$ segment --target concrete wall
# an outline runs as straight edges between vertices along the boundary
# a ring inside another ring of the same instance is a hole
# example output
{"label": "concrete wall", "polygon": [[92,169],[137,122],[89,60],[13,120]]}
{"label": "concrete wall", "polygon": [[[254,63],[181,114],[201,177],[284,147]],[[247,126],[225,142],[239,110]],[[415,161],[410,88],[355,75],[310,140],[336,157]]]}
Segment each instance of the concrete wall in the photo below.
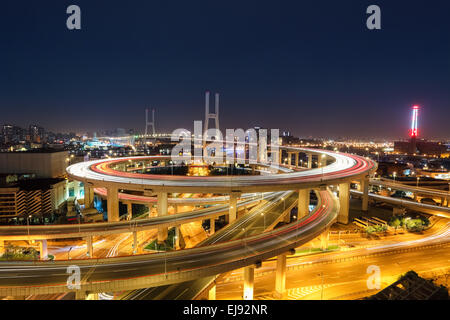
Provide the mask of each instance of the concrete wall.
{"label": "concrete wall", "polygon": [[10,152],[0,153],[0,173],[35,173],[37,178],[55,178],[65,175],[65,169],[67,165],[68,151],[62,151],[58,152],[46,152],[41,153],[29,152]]}

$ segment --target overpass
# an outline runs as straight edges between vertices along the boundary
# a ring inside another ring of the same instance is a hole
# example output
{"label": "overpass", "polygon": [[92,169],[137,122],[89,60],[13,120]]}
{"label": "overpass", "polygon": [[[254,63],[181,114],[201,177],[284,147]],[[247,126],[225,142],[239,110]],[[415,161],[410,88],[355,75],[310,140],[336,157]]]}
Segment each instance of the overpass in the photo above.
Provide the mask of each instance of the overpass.
{"label": "overpass", "polygon": [[[403,199],[399,198],[395,198],[387,196],[384,196],[372,193],[369,193],[369,197],[377,201],[396,205],[413,210],[429,214],[443,217],[450,218],[450,207],[445,207],[427,204],[417,202]],[[351,194],[356,194],[354,195],[362,196],[362,192],[355,190],[351,190]]]}
{"label": "overpass", "polygon": [[67,266],[76,265],[80,267],[82,276],[88,274],[89,278],[81,284],[81,288],[76,292],[100,292],[136,289],[187,281],[217,274],[258,263],[263,260],[282,254],[318,236],[335,221],[339,210],[339,202],[330,191],[320,191],[320,200],[315,210],[309,215],[295,222],[274,230],[247,237],[242,240],[227,241],[202,247],[150,255],[138,255],[100,259],[90,259],[47,262],[6,262],[0,266],[0,274],[2,278],[0,289],[0,295],[20,296],[34,294],[46,294],[72,291],[67,286]]}
{"label": "overpass", "polygon": [[[242,240],[229,241],[196,248],[160,254],[140,255],[102,259],[91,259],[64,261],[18,262],[6,262],[0,270],[2,278],[0,289],[0,295],[22,295],[70,291],[65,284],[67,277],[65,271],[68,265],[77,264],[84,274],[90,275],[88,280],[77,293],[115,291],[149,287],[185,281],[213,275],[245,266],[250,266],[262,260],[275,256],[282,256],[285,252],[310,240],[319,235],[335,221],[348,223],[348,217],[350,182],[356,179],[363,183],[363,207],[367,208],[369,175],[376,170],[376,163],[363,157],[320,150],[300,148],[289,148],[288,152],[295,154],[297,160],[299,152],[319,156],[319,168],[269,175],[245,177],[195,177],[152,175],[119,171],[112,168],[126,161],[163,159],[165,157],[136,157],[86,162],[70,166],[67,171],[71,178],[85,182],[85,194],[89,200],[93,188],[107,188],[108,223],[99,224],[101,235],[110,232],[123,232],[126,223],[130,226],[125,232],[131,232],[132,222],[118,222],[118,190],[132,190],[156,194],[157,200],[158,217],[154,220],[148,219],[141,221],[143,227],[158,226],[158,241],[167,239],[167,227],[181,221],[173,222],[179,215],[167,216],[168,194],[185,192],[229,194],[228,215],[231,224],[237,217],[238,199],[242,193],[294,191],[299,214],[296,221],[278,229],[246,237]],[[320,190],[319,204],[313,212],[309,212],[309,190]],[[335,198],[327,189],[327,185],[339,185],[339,199]],[[252,272],[250,267],[247,274],[250,280]],[[224,214],[216,211],[210,214]],[[183,221],[188,221],[188,213]],[[191,218],[199,220],[199,215]],[[327,165],[326,160],[333,162]]]}

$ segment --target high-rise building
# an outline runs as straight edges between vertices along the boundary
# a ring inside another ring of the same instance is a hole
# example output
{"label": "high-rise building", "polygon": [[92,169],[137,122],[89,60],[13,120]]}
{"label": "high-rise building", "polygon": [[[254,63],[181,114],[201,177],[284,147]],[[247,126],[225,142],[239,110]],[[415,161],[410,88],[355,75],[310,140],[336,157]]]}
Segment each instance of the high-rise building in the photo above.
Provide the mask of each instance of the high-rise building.
{"label": "high-rise building", "polygon": [[33,142],[39,143],[43,142],[44,139],[45,129],[37,125],[30,125],[29,128],[28,133],[29,131],[30,141]]}
{"label": "high-rise building", "polygon": [[411,140],[407,141],[394,141],[394,151],[407,154],[439,155],[440,155],[446,152],[447,148],[443,143],[439,142],[435,142],[427,141],[422,139],[418,139],[418,116],[419,106],[415,105],[412,108],[411,125],[409,135]]}

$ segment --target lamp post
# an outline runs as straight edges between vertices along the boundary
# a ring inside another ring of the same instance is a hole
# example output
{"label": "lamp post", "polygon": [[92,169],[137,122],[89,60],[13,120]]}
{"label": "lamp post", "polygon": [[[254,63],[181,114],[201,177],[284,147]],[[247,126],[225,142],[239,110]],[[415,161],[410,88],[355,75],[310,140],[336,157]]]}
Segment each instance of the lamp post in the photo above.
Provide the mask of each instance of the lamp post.
{"label": "lamp post", "polygon": [[416,187],[420,186],[419,185],[419,183],[420,177],[417,177]]}
{"label": "lamp post", "polygon": [[29,219],[33,216],[30,215],[28,216],[27,217],[27,230],[28,236],[30,236],[29,221]]}
{"label": "lamp post", "polygon": [[319,274],[321,277],[321,300],[323,300],[323,291],[324,283],[323,272],[319,272],[321,273]]}
{"label": "lamp post", "polygon": [[321,161],[322,177],[322,181],[323,180],[324,174],[324,165],[323,160],[325,157],[325,156],[323,153],[321,156],[322,160]]}
{"label": "lamp post", "polygon": [[395,171],[393,173],[394,183],[395,185],[395,180],[397,173]]}
{"label": "lamp post", "polygon": [[264,223],[264,227],[263,231],[265,231],[265,230],[266,226],[265,228],[266,224],[265,219],[265,214],[263,213],[260,214],[263,216]]}

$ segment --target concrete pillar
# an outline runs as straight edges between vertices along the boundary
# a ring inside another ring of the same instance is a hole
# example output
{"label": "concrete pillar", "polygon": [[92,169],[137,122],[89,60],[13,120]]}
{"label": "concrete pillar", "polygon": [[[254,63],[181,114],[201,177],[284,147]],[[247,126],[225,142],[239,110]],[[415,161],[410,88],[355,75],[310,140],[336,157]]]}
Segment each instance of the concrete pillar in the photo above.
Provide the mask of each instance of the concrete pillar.
{"label": "concrete pillar", "polygon": [[177,214],[178,212],[178,207],[175,203],[173,206],[174,214]]}
{"label": "concrete pillar", "polygon": [[283,163],[282,158],[282,151],[283,150],[279,149],[279,165],[281,165]]}
{"label": "concrete pillar", "polygon": [[4,240],[0,240],[0,256],[4,254],[6,250]]}
{"label": "concrete pillar", "polygon": [[74,194],[75,198],[79,198],[79,193],[80,185],[79,181],[75,181],[73,182],[74,188]]}
{"label": "concrete pillar", "polygon": [[326,251],[328,247],[329,241],[329,228],[327,228],[320,236],[321,245],[321,249],[322,251]]}
{"label": "concrete pillar", "polygon": [[301,219],[309,214],[310,194],[310,190],[308,189],[300,189],[298,192],[299,195],[298,200],[298,210],[297,219]]}
{"label": "concrete pillar", "polygon": [[208,300],[216,300],[216,286],[214,283],[213,287],[210,288],[208,292]]}
{"label": "concrete pillar", "polygon": [[108,222],[115,222],[119,221],[119,207],[118,192],[118,188],[116,187],[108,187],[107,190],[107,208]]}
{"label": "concrete pillar", "polygon": [[369,192],[369,179],[370,178],[366,177],[365,178],[361,180],[362,201],[362,211],[368,211]]}
{"label": "concrete pillar", "polygon": [[87,293],[85,291],[77,290],[75,292],[75,299],[78,300],[86,300],[87,296]]}
{"label": "concrete pillar", "polygon": [[133,203],[129,202],[127,204],[127,219],[129,222],[132,218],[132,204]]}
{"label": "concrete pillar", "polygon": [[165,239],[166,241],[168,237],[168,228],[166,227],[160,227],[159,229],[158,227],[157,240],[157,241],[159,244],[164,243]]}
{"label": "concrete pillar", "polygon": [[133,234],[133,254],[136,254],[138,250],[138,236],[137,231],[134,231]]}
{"label": "concrete pillar", "polygon": [[86,300],[99,300],[98,293],[88,293],[86,296]]}
{"label": "concrete pillar", "polygon": [[167,215],[168,207],[168,196],[167,192],[158,192],[157,195],[157,209],[158,217]]}
{"label": "concrete pillar", "polygon": [[211,218],[210,221],[210,235],[213,235],[215,232],[215,218]]}
{"label": "concrete pillar", "polygon": [[312,153],[308,153],[307,156],[307,168],[310,169],[312,168]]}
{"label": "concrete pillar", "polygon": [[288,152],[288,166],[290,166],[292,165],[291,161],[292,163],[292,153],[290,152]]}
{"label": "concrete pillar", "polygon": [[286,274],[286,254],[282,254],[278,256],[277,255],[276,274],[275,296],[275,297],[279,299],[282,299],[285,292]]}
{"label": "concrete pillar", "polygon": [[93,258],[94,254],[93,245],[93,237],[91,236],[87,236],[86,239],[87,252],[87,256],[90,258]]}
{"label": "concrete pillar", "polygon": [[340,184],[339,185],[339,194],[340,210],[339,212],[337,221],[340,223],[344,224],[348,224],[349,216],[349,210],[350,184],[348,183],[342,183]]}
{"label": "concrete pillar", "polygon": [[295,154],[295,167],[299,167],[299,154],[297,151]]}
{"label": "concrete pillar", "polygon": [[285,223],[290,223],[291,218],[290,211],[286,213],[283,220]]}
{"label": "concrete pillar", "polygon": [[237,193],[232,192],[229,196],[229,223],[232,223],[237,217],[237,201],[239,194]]}
{"label": "concrete pillar", "polygon": [[180,229],[181,225],[177,225],[176,227],[175,225],[175,248],[173,249],[178,250],[180,247]]}
{"label": "concrete pillar", "polygon": [[48,255],[47,240],[41,240],[39,241],[40,249],[40,260],[48,260]]}
{"label": "concrete pillar", "polygon": [[255,268],[253,265],[251,266],[244,267],[244,286],[243,299],[246,300],[253,300],[254,278],[254,272]]}
{"label": "concrete pillar", "polygon": [[[168,203],[168,196],[167,192],[161,192],[157,193],[157,213],[158,217],[167,215]],[[158,228],[158,232],[157,239],[158,243],[162,243],[167,239],[168,235],[168,228],[166,227],[160,227]]]}
{"label": "concrete pillar", "polygon": [[84,187],[84,202],[85,208],[93,208],[94,206],[94,189],[85,184]]}
{"label": "concrete pillar", "polygon": [[320,155],[317,155],[318,168],[320,168],[326,166],[326,156],[322,154],[318,154]]}

